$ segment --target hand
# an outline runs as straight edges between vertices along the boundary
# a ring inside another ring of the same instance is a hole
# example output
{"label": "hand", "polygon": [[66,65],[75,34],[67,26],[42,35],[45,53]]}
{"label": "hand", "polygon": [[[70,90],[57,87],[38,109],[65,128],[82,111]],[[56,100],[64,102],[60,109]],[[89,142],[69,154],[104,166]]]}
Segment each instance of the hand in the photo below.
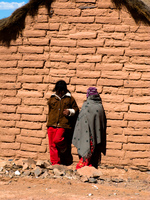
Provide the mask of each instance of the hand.
{"label": "hand", "polygon": [[70,112],[68,109],[64,109],[63,113],[66,117],[67,116],[71,113]]}

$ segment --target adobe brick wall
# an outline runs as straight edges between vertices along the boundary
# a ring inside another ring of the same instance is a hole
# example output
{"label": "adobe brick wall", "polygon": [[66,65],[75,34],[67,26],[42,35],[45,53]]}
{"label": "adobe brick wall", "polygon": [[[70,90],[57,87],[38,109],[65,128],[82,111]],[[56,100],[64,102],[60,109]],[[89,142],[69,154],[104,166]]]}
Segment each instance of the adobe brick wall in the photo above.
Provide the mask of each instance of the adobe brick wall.
{"label": "adobe brick wall", "polygon": [[[140,168],[150,168],[150,130],[149,132],[150,124],[150,81],[150,27],[143,25],[136,25],[134,21],[124,8],[119,14],[110,1],[100,0],[75,0],[77,1],[58,0],[51,5],[54,12],[51,18],[47,15],[47,10],[43,7],[40,8],[37,16],[33,20],[30,16],[26,18],[26,25],[22,35],[16,41],[12,41],[10,48],[0,45],[0,156],[20,158],[25,157],[31,157],[35,159],[49,159],[48,139],[46,132],[46,116],[48,111],[47,102],[55,83],[60,79],[64,79],[68,84],[68,88],[76,99],[77,103],[81,107],[86,97],[86,91],[89,86],[96,86],[101,96],[106,113],[108,125],[107,130],[107,155],[102,157],[102,164],[108,165],[129,166]],[[74,146],[72,150],[74,157],[74,162],[78,161],[77,151]],[[88,5],[94,7],[88,9]]]}

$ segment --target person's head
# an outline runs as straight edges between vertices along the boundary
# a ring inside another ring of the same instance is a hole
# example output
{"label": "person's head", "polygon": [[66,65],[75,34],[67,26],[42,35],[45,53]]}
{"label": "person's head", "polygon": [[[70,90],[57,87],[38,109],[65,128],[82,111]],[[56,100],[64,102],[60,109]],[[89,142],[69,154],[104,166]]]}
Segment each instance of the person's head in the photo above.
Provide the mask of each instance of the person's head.
{"label": "person's head", "polygon": [[87,98],[92,95],[99,95],[96,87],[89,87],[87,90],[86,98],[87,96]]}
{"label": "person's head", "polygon": [[63,80],[59,80],[61,81],[56,82],[55,86],[53,90],[54,91],[55,91],[57,95],[61,97],[66,94],[68,90],[67,89],[67,85],[65,81]]}

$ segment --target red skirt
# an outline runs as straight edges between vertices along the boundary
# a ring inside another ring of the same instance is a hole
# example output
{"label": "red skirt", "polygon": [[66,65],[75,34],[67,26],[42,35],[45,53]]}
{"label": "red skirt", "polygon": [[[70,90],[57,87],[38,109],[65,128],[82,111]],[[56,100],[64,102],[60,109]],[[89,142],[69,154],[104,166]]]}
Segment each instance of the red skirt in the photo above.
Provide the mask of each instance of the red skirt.
{"label": "red skirt", "polygon": [[85,166],[92,166],[92,164],[90,162],[93,151],[94,151],[93,140],[92,142],[92,138],[91,136],[90,143],[90,154],[91,156],[88,156],[88,158],[84,158],[84,160],[82,156],[81,158],[78,163],[77,162],[76,169],[77,169],[81,168]]}

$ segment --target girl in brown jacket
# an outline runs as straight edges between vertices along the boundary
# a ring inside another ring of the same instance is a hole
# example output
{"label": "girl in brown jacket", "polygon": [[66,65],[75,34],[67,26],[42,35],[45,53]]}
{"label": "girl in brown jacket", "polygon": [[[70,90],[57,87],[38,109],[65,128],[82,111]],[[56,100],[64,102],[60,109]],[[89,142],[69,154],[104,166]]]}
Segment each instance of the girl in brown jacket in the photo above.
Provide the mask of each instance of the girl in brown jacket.
{"label": "girl in brown jacket", "polygon": [[[63,160],[69,155],[67,153],[66,155],[67,149],[68,146],[68,153],[70,150],[70,156],[71,154],[71,138],[73,131],[73,129],[79,109],[75,100],[72,96],[70,92],[68,91],[66,82],[62,80],[61,80],[57,82],[53,91],[56,93],[52,94],[48,102],[49,109],[48,116],[47,129],[49,141],[50,156],[50,160],[52,164],[52,165],[59,164],[67,164],[65,165],[69,164]],[[62,157],[63,159],[60,158]]]}

